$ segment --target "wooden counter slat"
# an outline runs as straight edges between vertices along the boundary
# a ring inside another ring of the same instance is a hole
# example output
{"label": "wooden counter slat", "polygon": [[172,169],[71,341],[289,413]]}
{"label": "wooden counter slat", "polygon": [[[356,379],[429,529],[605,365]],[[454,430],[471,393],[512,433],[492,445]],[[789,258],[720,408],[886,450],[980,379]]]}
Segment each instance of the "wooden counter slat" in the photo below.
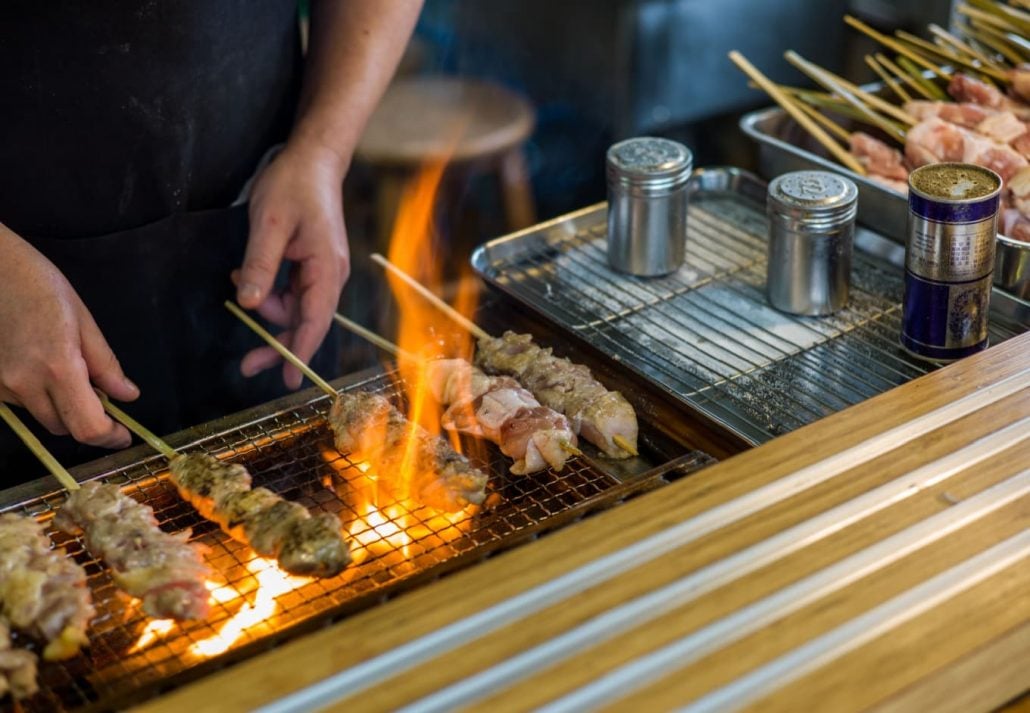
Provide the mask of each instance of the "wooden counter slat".
{"label": "wooden counter slat", "polygon": [[[515,595],[754,490],[974,393],[978,394],[1011,376],[1025,380],[1030,374],[1030,335],[1022,336],[748,452],[543,539],[198,682],[145,706],[143,710],[242,711],[271,701]],[[615,579],[634,584],[625,589],[626,596],[648,590],[713,559],[786,526],[917,465],[955,448],[949,439],[967,441],[1030,415],[1026,387],[996,405],[972,413],[959,425],[944,425],[894,454],[895,468],[885,454],[854,464],[847,479],[842,472],[827,483],[742,520],[683,549],[699,551],[697,557],[669,555],[632,576]],[[373,690],[407,693],[391,700],[410,700],[453,679],[441,660],[454,660],[482,645],[474,642],[452,654],[444,652],[416,676],[414,671],[396,676],[339,704],[348,710],[375,708]],[[1026,460],[1023,449],[989,460],[998,471],[981,468],[906,504],[928,515],[944,492],[961,498],[991,483],[990,472],[1013,471],[1013,458]],[[529,632],[523,644],[539,641],[584,618],[574,614],[568,621],[553,623],[543,615],[531,616],[520,627]],[[597,611],[617,599],[593,593],[571,600],[564,608]],[[905,570],[913,579],[895,578],[898,583],[929,575],[932,558],[912,558],[923,565]],[[493,656],[472,657],[469,672],[512,651],[499,644]],[[1025,527],[1026,522],[992,518],[986,528]],[[518,708],[517,700],[502,697],[501,708]],[[696,676],[706,679],[710,670],[700,665]],[[652,649],[655,642],[644,636],[639,642]],[[767,573],[768,582],[779,581],[776,574]],[[496,634],[483,640],[504,641]],[[864,680],[860,670],[851,677]],[[607,585],[596,592],[611,592]]]}

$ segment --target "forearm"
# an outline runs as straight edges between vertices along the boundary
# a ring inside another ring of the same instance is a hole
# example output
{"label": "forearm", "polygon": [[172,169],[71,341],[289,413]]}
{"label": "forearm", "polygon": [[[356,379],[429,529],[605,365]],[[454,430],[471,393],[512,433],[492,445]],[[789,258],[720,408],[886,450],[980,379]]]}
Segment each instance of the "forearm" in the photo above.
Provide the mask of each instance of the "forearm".
{"label": "forearm", "polygon": [[390,81],[413,29],[422,5],[422,0],[312,0],[310,43],[299,115],[289,142],[329,149],[336,157],[341,174],[346,171],[355,147],[367,121]]}

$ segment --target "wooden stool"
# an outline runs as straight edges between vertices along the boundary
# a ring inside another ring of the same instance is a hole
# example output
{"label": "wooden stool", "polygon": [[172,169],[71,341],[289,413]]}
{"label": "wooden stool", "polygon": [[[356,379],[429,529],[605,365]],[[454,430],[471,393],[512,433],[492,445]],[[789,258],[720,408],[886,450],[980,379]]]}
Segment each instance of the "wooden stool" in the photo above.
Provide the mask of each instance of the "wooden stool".
{"label": "wooden stool", "polygon": [[405,183],[417,169],[434,160],[447,160],[449,167],[475,171],[487,170],[497,173],[508,228],[516,230],[535,223],[535,211],[527,167],[521,147],[532,132],[535,118],[533,109],[525,100],[500,86],[480,81],[442,77],[413,77],[396,80],[389,88],[372,116],[355,152],[356,159],[374,168],[377,175],[377,227],[380,248],[385,249]]}

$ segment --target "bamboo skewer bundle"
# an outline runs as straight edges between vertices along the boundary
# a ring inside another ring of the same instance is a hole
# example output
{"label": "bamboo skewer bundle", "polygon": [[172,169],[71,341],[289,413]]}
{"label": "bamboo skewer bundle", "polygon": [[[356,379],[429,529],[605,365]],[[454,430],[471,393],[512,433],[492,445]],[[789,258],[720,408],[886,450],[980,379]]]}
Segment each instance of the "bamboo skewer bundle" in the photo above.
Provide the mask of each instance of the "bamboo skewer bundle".
{"label": "bamboo skewer bundle", "polygon": [[874,57],[867,55],[864,58],[866,64],[871,68],[902,102],[912,101],[912,97],[905,91],[896,78],[889,73]]}
{"label": "bamboo skewer bundle", "polygon": [[838,160],[852,170],[861,175],[866,175],[865,169],[856,158],[843,148],[801,109],[797,105],[790,96],[764,75],[737,51],[732,51],[728,54],[731,60],[772,98]]}

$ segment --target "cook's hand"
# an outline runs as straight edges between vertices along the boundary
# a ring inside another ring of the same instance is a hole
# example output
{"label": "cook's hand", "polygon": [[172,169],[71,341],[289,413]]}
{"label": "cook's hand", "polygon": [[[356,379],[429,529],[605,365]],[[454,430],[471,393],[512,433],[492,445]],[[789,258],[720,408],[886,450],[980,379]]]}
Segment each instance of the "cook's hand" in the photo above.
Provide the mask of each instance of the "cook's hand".
{"label": "cook's hand", "polygon": [[[278,338],[307,364],[327,334],[350,268],[349,252],[344,223],[341,192],[344,168],[338,154],[313,144],[289,143],[257,179],[250,202],[250,236],[242,268],[233,276],[238,288],[238,302],[245,308],[255,309],[266,319],[285,330]],[[246,376],[252,376],[282,361],[272,348],[265,346],[252,351],[243,358],[240,371]],[[283,258],[293,263],[288,287],[281,293],[272,292],[273,283]],[[302,378],[298,369],[287,364],[284,369],[284,380],[290,388],[299,388]]]}
{"label": "cook's hand", "polygon": [[23,406],[49,431],[56,435],[70,434],[81,443],[110,448],[124,448],[132,442],[128,431],[108,417],[93,388],[94,384],[117,400],[130,401],[139,397],[139,390],[124,374],[115,356],[89,312],[68,281],[52,263],[16,234],[0,225],[0,396],[0,400]]}

